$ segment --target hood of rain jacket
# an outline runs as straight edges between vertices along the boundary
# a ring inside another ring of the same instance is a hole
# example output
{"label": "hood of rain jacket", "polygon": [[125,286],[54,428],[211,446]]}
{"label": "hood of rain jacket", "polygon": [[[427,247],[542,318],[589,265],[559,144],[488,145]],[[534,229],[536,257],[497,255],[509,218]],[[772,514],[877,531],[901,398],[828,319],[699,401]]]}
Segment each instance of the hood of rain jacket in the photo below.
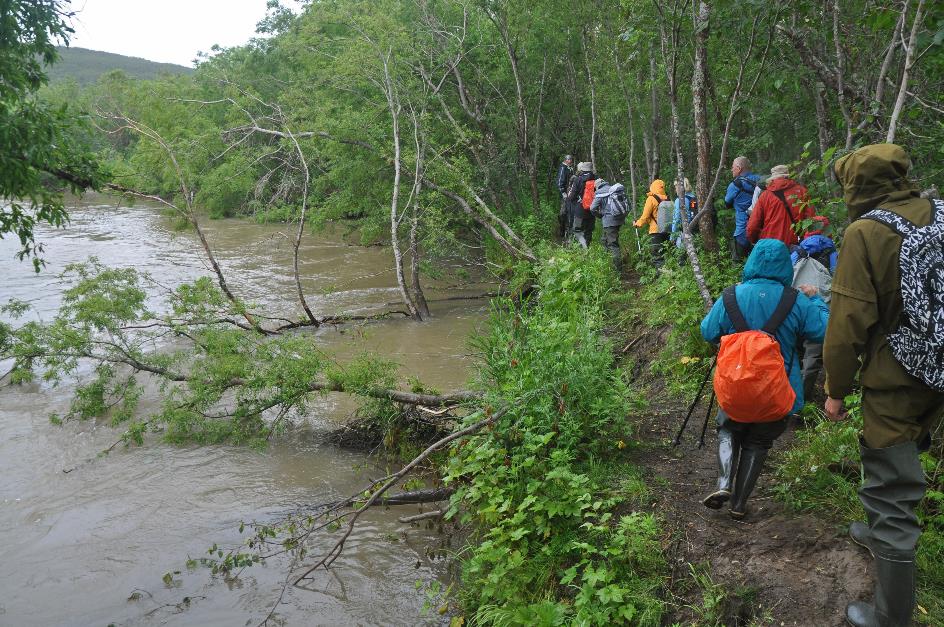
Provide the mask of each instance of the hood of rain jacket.
{"label": "hood of rain jacket", "polygon": [[769,279],[777,282],[784,286],[791,285],[793,278],[793,268],[787,246],[778,240],[770,239],[765,239],[759,241],[748,258],[743,271],[743,278],[745,282],[755,279]]}
{"label": "hood of rain jacket", "polygon": [[[744,282],[736,286],[735,292],[739,308],[752,329],[761,329],[773,313],[782,295],[784,288],[792,283],[793,271],[789,250],[782,241],[771,239],[763,239],[758,242],[747,260],[743,274]],[[823,341],[829,315],[829,308],[818,296],[808,297],[800,293],[792,310],[775,334],[780,346],[781,354],[788,369],[789,381],[797,396],[792,412],[798,411],[804,404],[800,357],[795,349],[800,338],[818,343]],[[718,299],[701,323],[701,333],[705,340],[714,343],[720,341],[721,336],[734,333],[735,329],[724,307],[722,300]]]}
{"label": "hood of rain jacket", "polygon": [[854,221],[870,210],[890,203],[919,197],[919,192],[906,176],[911,166],[910,157],[901,147],[893,144],[875,144],[860,149],[839,159],[833,167],[838,180],[843,187],[845,201],[850,219]]}
{"label": "hood of rain jacket", "polygon": [[667,195],[665,189],[665,184],[663,180],[659,179],[655,179],[650,185],[649,191],[646,196],[658,195],[661,199],[667,199]]}

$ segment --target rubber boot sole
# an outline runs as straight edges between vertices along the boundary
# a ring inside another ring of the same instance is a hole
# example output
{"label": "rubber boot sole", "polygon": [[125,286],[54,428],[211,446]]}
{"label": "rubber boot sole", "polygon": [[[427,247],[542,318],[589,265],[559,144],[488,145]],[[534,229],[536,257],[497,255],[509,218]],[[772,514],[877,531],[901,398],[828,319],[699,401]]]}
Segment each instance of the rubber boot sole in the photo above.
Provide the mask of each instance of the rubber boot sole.
{"label": "rubber boot sole", "polygon": [[702,500],[702,504],[706,507],[714,510],[721,509],[730,499],[732,493],[728,490],[719,490],[709,495]]}

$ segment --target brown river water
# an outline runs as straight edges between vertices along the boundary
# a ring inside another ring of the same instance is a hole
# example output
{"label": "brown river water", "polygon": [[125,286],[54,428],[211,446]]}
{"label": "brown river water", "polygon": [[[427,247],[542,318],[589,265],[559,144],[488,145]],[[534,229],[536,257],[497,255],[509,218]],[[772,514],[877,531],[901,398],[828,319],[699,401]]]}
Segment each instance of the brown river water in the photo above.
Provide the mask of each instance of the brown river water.
{"label": "brown river water", "polygon": [[[330,396],[316,403],[304,427],[261,451],[229,446],[174,447],[155,439],[140,449],[120,446],[107,456],[95,457],[121,434],[105,422],[74,421],[55,427],[48,415],[67,412],[74,381],[0,387],[0,539],[5,559],[0,574],[0,625],[255,625],[265,617],[284,585],[286,562],[278,559],[247,569],[235,584],[212,577],[206,568],[186,569],[186,559],[202,557],[212,544],[236,545],[240,521],[273,521],[299,507],[329,501],[358,492],[370,476],[382,475],[378,460],[325,443],[323,435],[348,418],[354,404],[342,397]],[[356,529],[343,555],[328,573],[321,571],[308,590],[289,588],[278,610],[276,625],[393,625],[438,624],[440,616],[423,612],[424,594],[414,584],[448,579],[446,560],[427,558],[427,548],[442,543],[440,534],[398,523],[396,517],[416,512],[416,506],[372,511]],[[57,276],[66,265],[95,255],[106,265],[144,269],[165,285],[175,285],[210,273],[194,233],[178,233],[154,206],[138,202],[132,208],[109,197],[91,195],[72,202],[71,223],[63,230],[39,229],[48,266],[37,275],[28,262],[16,262],[17,240],[0,239],[0,303],[12,298],[29,301],[46,321],[55,314],[63,287]],[[469,286],[461,290],[430,284],[427,293],[435,317],[422,323],[399,319],[318,331],[324,345],[342,357],[369,349],[401,363],[402,371],[444,391],[464,387],[470,375],[467,339],[481,325],[488,304],[483,300],[434,302],[438,298],[483,292],[488,286]],[[348,246],[340,237],[306,234],[299,259],[306,292],[315,315],[377,312],[398,301],[388,248]],[[297,314],[291,270],[292,228],[232,220],[204,221],[207,235],[234,291],[246,300],[267,306],[268,311]],[[180,571],[170,586],[162,582],[163,573]],[[334,539],[327,535],[321,544],[329,548]]]}

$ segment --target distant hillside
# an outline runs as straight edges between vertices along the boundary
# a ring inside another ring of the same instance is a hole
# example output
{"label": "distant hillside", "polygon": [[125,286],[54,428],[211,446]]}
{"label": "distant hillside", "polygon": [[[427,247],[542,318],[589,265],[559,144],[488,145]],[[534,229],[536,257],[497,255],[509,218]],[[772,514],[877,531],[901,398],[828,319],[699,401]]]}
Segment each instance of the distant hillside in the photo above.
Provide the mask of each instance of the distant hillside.
{"label": "distant hillside", "polygon": [[60,58],[58,62],[47,68],[51,83],[73,78],[81,85],[93,83],[103,74],[114,69],[120,69],[135,78],[150,79],[164,73],[180,74],[193,72],[194,69],[174,64],[154,62],[139,58],[111,53],[71,47],[59,47]]}

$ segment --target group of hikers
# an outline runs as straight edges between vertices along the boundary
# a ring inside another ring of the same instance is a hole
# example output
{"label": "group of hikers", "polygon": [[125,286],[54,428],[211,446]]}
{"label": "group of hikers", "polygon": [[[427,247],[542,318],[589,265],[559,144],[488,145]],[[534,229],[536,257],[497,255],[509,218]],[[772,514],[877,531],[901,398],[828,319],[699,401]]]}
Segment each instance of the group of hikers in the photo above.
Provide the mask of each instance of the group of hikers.
{"label": "group of hikers", "polygon": [[[863,481],[858,493],[868,520],[850,525],[850,538],[870,552],[875,562],[874,603],[853,602],[847,606],[846,619],[852,626],[871,627],[910,625],[915,603],[915,552],[920,530],[915,510],[926,492],[926,479],[918,454],[930,447],[930,431],[944,413],[944,201],[924,198],[908,176],[912,161],[904,149],[894,144],[872,144],[837,159],[832,170],[842,189],[850,223],[844,231],[840,255],[829,234],[829,220],[816,214],[805,187],[790,177],[787,166],[776,165],[765,179],[753,173],[746,157],[735,158],[724,202],[735,211],[734,256],[745,261],[742,283],[726,288],[700,324],[704,340],[719,345],[713,384],[718,399],[718,486],[702,502],[709,509],[727,508],[731,517],[740,520],[748,516],[747,504],[771,447],[811,396],[821,369],[826,369],[824,414],[833,422],[846,418],[843,399],[860,389],[862,424],[860,446]],[[627,213],[624,187],[594,176],[592,164],[580,162],[574,175],[567,177],[568,157],[562,165],[557,182],[562,195],[561,228],[566,239],[588,246],[596,216],[604,220],[604,242],[619,269],[619,230]],[[674,181],[681,197],[669,206],[663,180],[653,180],[636,228],[649,227],[654,264],[661,264],[661,250],[679,229],[681,210],[691,220],[698,212],[687,181]]]}

